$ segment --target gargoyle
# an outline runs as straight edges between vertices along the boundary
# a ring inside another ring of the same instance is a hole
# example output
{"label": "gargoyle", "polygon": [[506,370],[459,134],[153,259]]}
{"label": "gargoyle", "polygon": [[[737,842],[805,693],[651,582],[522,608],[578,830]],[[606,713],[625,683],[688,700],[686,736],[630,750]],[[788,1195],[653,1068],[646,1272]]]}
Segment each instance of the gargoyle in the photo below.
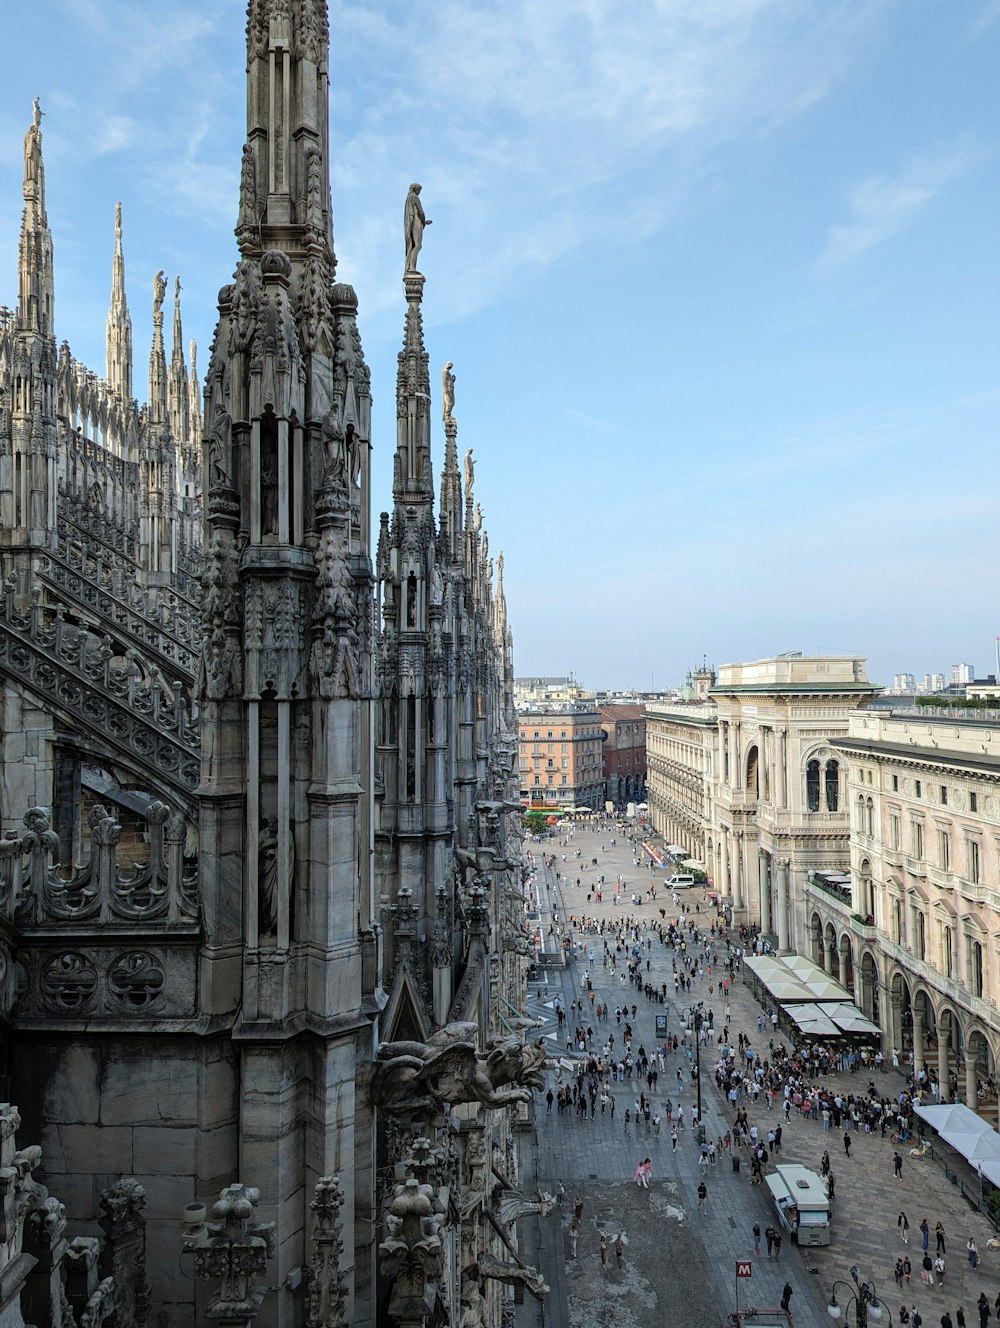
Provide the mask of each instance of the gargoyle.
{"label": "gargoyle", "polygon": [[520,1285],[525,1287],[539,1300],[551,1290],[540,1273],[535,1269],[502,1261],[489,1254],[481,1253],[478,1257],[475,1267],[480,1278],[499,1281],[509,1285]]}
{"label": "gargoyle", "polygon": [[410,1041],[387,1043],[379,1047],[372,1090],[377,1103],[392,1114],[434,1115],[446,1104],[480,1102],[489,1107],[504,1107],[531,1100],[532,1090],[545,1087],[541,1071],[547,1053],[542,1038],[527,1044],[514,1036],[490,1045],[485,1056],[476,1049],[472,1025],[450,1025],[433,1036],[426,1044]]}
{"label": "gargoyle", "polygon": [[508,1228],[526,1216],[535,1215],[544,1217],[549,1215],[556,1203],[555,1197],[538,1189],[534,1199],[528,1198],[518,1190],[508,1189],[494,1196],[493,1211],[497,1219],[503,1227]]}

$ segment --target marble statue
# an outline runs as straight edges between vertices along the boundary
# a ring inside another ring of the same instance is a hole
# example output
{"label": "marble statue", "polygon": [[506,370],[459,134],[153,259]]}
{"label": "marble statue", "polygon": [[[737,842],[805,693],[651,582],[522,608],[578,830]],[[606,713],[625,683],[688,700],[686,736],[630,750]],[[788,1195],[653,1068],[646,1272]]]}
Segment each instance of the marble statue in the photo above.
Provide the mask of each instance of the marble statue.
{"label": "marble statue", "polygon": [[455,402],[455,376],[452,370],[453,364],[450,360],[445,364],[442,374],[442,390],[443,420],[451,420]]}
{"label": "marble statue", "polygon": [[210,468],[209,483],[210,488],[231,487],[232,483],[231,464],[231,431],[232,421],[222,402],[216,402],[209,440],[209,464]]}
{"label": "marble statue", "polygon": [[474,1026],[451,1023],[426,1042],[402,1041],[385,1043],[379,1048],[373,1089],[382,1108],[391,1114],[436,1115],[443,1103],[453,1104],[478,1102],[490,1107],[504,1107],[531,1100],[533,1090],[545,1086],[541,1071],[546,1058],[545,1042],[540,1038],[528,1044],[517,1038],[506,1038],[492,1044],[484,1056],[476,1048]]}
{"label": "marble statue", "polygon": [[258,837],[258,903],[259,929],[261,936],[273,936],[277,929],[278,846],[278,821],[274,817],[265,819]]}
{"label": "marble statue", "polygon": [[475,463],[473,459],[473,448],[467,450],[464,459],[464,466],[466,497],[470,498],[473,492]]}
{"label": "marble statue", "polygon": [[417,269],[417,261],[422,244],[424,228],[432,222],[426,217],[420,199],[421,187],[420,183],[411,183],[404,207],[405,273],[415,273]]}
{"label": "marble statue", "polygon": [[153,281],[154,301],[153,299],[154,315],[161,314],[166,292],[166,283],[164,271],[160,270],[154,277]]}

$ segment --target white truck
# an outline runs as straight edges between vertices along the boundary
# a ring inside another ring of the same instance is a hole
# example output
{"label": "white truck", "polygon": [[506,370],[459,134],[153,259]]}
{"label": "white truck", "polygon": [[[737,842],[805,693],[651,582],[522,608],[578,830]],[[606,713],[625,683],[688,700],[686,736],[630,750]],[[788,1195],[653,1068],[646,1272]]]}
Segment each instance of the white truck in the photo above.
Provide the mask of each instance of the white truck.
{"label": "white truck", "polygon": [[830,1243],[831,1219],[829,1198],[822,1180],[816,1173],[799,1164],[783,1164],[776,1167],[775,1172],[766,1178],[780,1221],[794,1242],[802,1246],[826,1245]]}

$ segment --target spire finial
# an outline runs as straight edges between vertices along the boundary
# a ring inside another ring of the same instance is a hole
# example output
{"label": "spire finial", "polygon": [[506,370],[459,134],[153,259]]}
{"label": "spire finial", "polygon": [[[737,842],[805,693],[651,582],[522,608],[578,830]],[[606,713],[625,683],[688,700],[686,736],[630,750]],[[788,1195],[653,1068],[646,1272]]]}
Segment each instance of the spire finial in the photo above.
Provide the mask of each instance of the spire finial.
{"label": "spire finial", "polygon": [[116,247],[120,246],[122,238],[122,204],[119,200],[115,206],[115,229]]}

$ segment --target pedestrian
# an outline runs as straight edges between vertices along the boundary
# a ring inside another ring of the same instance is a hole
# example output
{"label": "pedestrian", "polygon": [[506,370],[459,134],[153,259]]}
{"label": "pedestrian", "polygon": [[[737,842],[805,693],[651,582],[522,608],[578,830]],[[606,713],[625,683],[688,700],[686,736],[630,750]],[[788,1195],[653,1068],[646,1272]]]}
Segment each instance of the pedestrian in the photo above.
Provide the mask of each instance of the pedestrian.
{"label": "pedestrian", "polygon": [[607,1236],[603,1234],[600,1237],[599,1248],[600,1258],[602,1267],[606,1267],[607,1261],[607,1253],[608,1245]]}
{"label": "pedestrian", "polygon": [[893,1156],[893,1165],[895,1178],[901,1180],[902,1176],[902,1169],[903,1161],[902,1156],[896,1151]]}
{"label": "pedestrian", "polygon": [[924,1252],[921,1263],[921,1280],[927,1285],[933,1286],[935,1283],[933,1273],[933,1262],[928,1252]]}
{"label": "pedestrian", "polygon": [[849,1133],[846,1129],[843,1137],[845,1156],[849,1159],[852,1140]]}
{"label": "pedestrian", "polygon": [[943,1284],[946,1278],[946,1268],[943,1256],[938,1252],[934,1259],[934,1273],[939,1283]]}
{"label": "pedestrian", "polygon": [[790,1301],[793,1294],[793,1290],[790,1284],[786,1281],[783,1288],[782,1298],[780,1304],[781,1309],[788,1313],[790,1309]]}
{"label": "pedestrian", "polygon": [[980,1328],[987,1328],[987,1323],[991,1316],[990,1304],[986,1296],[985,1292],[981,1292],[978,1302],[978,1307]]}
{"label": "pedestrian", "polygon": [[583,1208],[583,1198],[577,1197],[574,1202],[574,1219],[578,1227],[582,1220]]}
{"label": "pedestrian", "polygon": [[966,1328],[966,1322],[964,1312],[964,1307],[960,1306],[956,1312],[956,1328]]}
{"label": "pedestrian", "polygon": [[909,1324],[910,1318],[908,1309],[905,1304],[901,1306],[899,1316],[899,1323],[904,1327]]}
{"label": "pedestrian", "polygon": [[578,1229],[574,1221],[570,1226],[569,1231],[569,1235],[571,1258],[576,1259],[577,1254]]}
{"label": "pedestrian", "polygon": [[974,1238],[970,1237],[967,1243],[968,1260],[971,1267],[975,1269],[978,1263],[978,1248]]}
{"label": "pedestrian", "polygon": [[766,1247],[767,1251],[767,1257],[770,1258],[773,1251],[774,1240],[776,1234],[775,1230],[772,1226],[768,1226],[765,1230]]}
{"label": "pedestrian", "polygon": [[674,1125],[671,1130],[671,1137],[672,1151],[676,1152],[678,1140],[678,1131],[676,1125]]}
{"label": "pedestrian", "polygon": [[775,1261],[780,1260],[780,1252],[782,1241],[782,1236],[776,1229],[775,1231],[773,1240]]}
{"label": "pedestrian", "polygon": [[629,1108],[626,1108],[624,1119],[624,1131],[625,1137],[629,1137],[630,1131],[631,1112]]}
{"label": "pedestrian", "polygon": [[945,1230],[941,1222],[937,1221],[935,1229],[936,1245],[937,1252],[943,1255],[946,1253],[945,1244]]}
{"label": "pedestrian", "polygon": [[904,1283],[908,1285],[910,1283],[912,1272],[912,1267],[908,1255],[903,1257],[903,1267]]}
{"label": "pedestrian", "polygon": [[929,1246],[930,1230],[927,1218],[926,1217],[921,1221],[919,1229],[921,1233],[921,1238],[922,1248],[924,1252],[928,1252]]}
{"label": "pedestrian", "polygon": [[911,1328],[921,1328],[922,1321],[922,1317],[916,1307],[917,1306],[912,1306],[910,1313],[910,1320]]}
{"label": "pedestrian", "polygon": [[615,1238],[615,1251],[618,1268],[621,1269],[623,1265],[624,1245],[624,1234],[620,1231]]}
{"label": "pedestrian", "polygon": [[641,1186],[644,1184],[645,1176],[644,1165],[642,1161],[640,1161],[636,1169],[634,1179],[637,1186]]}
{"label": "pedestrian", "polygon": [[699,1183],[697,1191],[698,1199],[698,1208],[703,1213],[707,1213],[707,1197],[708,1193],[704,1178]]}
{"label": "pedestrian", "polygon": [[953,1328],[953,1322],[947,1309],[942,1315],[940,1320],[941,1328]]}
{"label": "pedestrian", "polygon": [[752,1228],[755,1254],[759,1256],[760,1250],[761,1228],[759,1222],[755,1221]]}
{"label": "pedestrian", "polygon": [[552,1106],[554,1097],[551,1086],[546,1093],[547,1110],[546,1114],[551,1115]]}
{"label": "pedestrian", "polygon": [[908,1244],[908,1236],[909,1224],[905,1212],[900,1211],[897,1221],[897,1226],[904,1244]]}

